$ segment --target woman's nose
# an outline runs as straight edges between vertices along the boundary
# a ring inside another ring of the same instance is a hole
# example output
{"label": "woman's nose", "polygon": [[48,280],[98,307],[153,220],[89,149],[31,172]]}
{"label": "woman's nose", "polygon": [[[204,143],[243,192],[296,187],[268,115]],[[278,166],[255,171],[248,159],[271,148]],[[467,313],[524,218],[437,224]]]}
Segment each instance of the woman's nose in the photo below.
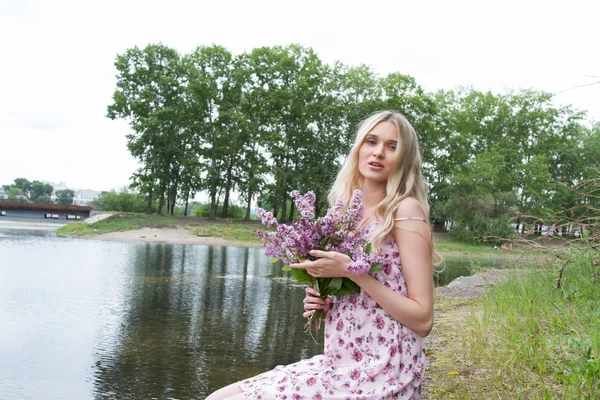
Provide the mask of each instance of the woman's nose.
{"label": "woman's nose", "polygon": [[374,148],[373,153],[374,156],[380,158],[382,158],[384,153],[382,149],[378,146]]}

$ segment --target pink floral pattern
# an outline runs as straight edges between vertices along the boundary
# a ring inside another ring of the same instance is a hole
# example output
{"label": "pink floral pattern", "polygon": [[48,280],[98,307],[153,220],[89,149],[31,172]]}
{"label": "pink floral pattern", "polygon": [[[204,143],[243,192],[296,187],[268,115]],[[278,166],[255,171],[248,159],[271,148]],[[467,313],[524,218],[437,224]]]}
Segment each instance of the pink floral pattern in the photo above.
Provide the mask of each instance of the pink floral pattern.
{"label": "pink floral pattern", "polygon": [[[420,399],[425,360],[424,339],[398,322],[386,312],[365,292],[334,299],[326,318],[324,354],[285,366],[278,366],[274,369],[239,383],[246,397],[252,400],[280,399],[307,400],[337,399],[341,400],[402,399]],[[382,255],[393,260],[387,268],[378,270],[373,276],[395,291],[407,297],[407,289],[404,279],[397,246],[392,237],[388,236],[382,245]],[[376,221],[367,228],[367,237],[371,236],[376,226]]]}

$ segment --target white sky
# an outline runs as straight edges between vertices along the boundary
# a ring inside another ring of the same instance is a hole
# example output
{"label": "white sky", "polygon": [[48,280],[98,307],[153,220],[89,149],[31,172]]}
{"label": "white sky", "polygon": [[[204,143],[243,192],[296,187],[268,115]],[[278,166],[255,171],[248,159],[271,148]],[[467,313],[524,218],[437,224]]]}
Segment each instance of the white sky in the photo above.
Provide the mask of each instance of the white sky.
{"label": "white sky", "polygon": [[[99,2],[59,0],[0,0],[0,173],[0,184],[9,184],[17,177],[66,183],[70,187],[106,190],[126,185],[136,165],[125,147],[128,127],[123,121],[112,121],[105,117],[115,86],[114,57],[131,47],[161,42],[185,54],[199,45],[220,44],[236,54],[256,47],[296,43],[313,48],[325,62],[341,61],[352,65],[369,64],[379,73],[398,72],[411,75],[427,90],[470,85],[479,90],[503,91],[507,88],[527,87],[556,93],[575,86],[600,81],[600,53],[597,49],[599,36],[600,2],[593,0],[547,1],[487,1],[475,0],[403,1],[399,0],[341,1],[200,1],[144,1],[110,0]],[[587,110],[589,119],[600,120],[600,84],[569,90],[559,95],[556,101]]]}

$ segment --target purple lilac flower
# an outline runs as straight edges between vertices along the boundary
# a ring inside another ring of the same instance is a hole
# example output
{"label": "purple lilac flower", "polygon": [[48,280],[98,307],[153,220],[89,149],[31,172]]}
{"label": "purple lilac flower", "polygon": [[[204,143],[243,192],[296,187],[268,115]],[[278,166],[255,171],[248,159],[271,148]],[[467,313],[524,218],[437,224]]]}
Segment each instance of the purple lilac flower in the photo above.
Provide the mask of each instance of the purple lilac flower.
{"label": "purple lilac flower", "polygon": [[353,262],[346,268],[347,271],[358,275],[366,275],[370,271],[371,265],[369,261],[369,256],[363,252],[359,257],[355,258]]}
{"label": "purple lilac flower", "polygon": [[261,219],[262,224],[271,227],[279,225],[276,219],[271,212],[268,212],[260,208],[257,209],[257,214]]}
{"label": "purple lilac flower", "polygon": [[295,204],[303,219],[312,219],[315,217],[314,210],[314,205],[316,198],[315,194],[311,191],[307,192],[304,196],[300,195],[297,191],[291,191],[291,197]]}
{"label": "purple lilac flower", "polygon": [[265,253],[268,257],[280,259],[286,264],[294,263],[302,259],[311,259],[309,251],[316,248],[348,254],[354,261],[347,268],[348,272],[364,275],[368,273],[372,265],[377,264],[387,265],[389,261],[379,256],[369,256],[364,250],[367,241],[363,239],[366,229],[358,229],[358,225],[364,214],[364,206],[362,202],[362,191],[356,190],[353,195],[347,208],[342,198],[329,208],[325,217],[314,219],[314,208],[315,196],[312,191],[303,196],[296,191],[291,192],[291,196],[302,218],[289,224],[278,224],[272,213],[259,209],[258,213],[264,225],[277,228],[275,232],[257,231],[257,235],[262,241],[265,248]]}

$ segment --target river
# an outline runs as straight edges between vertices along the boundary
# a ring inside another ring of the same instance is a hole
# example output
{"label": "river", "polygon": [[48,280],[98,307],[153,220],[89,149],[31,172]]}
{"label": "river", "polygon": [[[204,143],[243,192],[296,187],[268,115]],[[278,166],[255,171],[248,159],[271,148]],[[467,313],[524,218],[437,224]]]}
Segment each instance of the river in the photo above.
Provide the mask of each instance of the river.
{"label": "river", "polygon": [[[303,331],[305,320],[302,316],[303,287],[287,279],[287,274],[269,262],[260,248],[132,243],[57,237],[52,231],[16,229],[0,230],[0,399],[203,399],[217,388],[272,368],[320,353],[323,349]],[[439,279],[444,284],[457,276],[469,274],[469,260],[452,259]]]}

